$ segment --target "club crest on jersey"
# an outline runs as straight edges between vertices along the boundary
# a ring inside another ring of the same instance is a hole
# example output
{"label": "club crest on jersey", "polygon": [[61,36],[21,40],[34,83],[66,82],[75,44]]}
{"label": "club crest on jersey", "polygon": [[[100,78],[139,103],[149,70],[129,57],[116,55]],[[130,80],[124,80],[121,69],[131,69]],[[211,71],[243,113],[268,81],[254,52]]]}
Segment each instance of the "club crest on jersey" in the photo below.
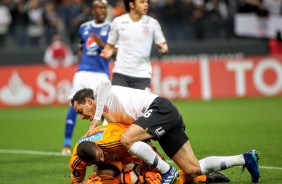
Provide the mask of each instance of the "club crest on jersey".
{"label": "club crest on jersey", "polygon": [[103,27],[100,32],[101,37],[102,36],[106,36],[107,35],[109,31],[109,27]]}
{"label": "club crest on jersey", "polygon": [[148,35],[149,33],[149,26],[145,25],[143,25],[143,31],[144,35]]}
{"label": "club crest on jersey", "polygon": [[102,131],[98,132],[93,135],[85,137],[79,139],[78,144],[80,144],[82,142],[87,141],[91,141],[92,142],[98,140],[102,140],[102,139],[104,132],[105,131]]}

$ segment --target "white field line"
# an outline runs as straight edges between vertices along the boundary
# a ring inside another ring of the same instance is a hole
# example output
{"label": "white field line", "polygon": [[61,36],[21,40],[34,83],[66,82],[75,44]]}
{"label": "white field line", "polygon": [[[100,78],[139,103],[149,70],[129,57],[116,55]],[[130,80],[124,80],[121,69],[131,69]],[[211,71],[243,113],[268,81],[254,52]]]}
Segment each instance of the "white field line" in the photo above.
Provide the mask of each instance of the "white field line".
{"label": "white field line", "polygon": [[22,150],[10,150],[0,149],[0,154],[19,154],[34,155],[52,156],[64,156],[62,155],[58,152],[52,152],[38,151]]}
{"label": "white field line", "polygon": [[[0,154],[18,154],[35,155],[52,156],[59,156],[64,157],[64,156],[60,154],[62,153],[57,152],[53,152],[39,151],[23,150],[12,150],[0,149]],[[278,170],[282,170],[282,167],[263,166],[259,166],[260,169]],[[173,163],[173,161],[171,160],[167,160],[168,163]],[[67,155],[68,157],[70,156],[68,155]]]}

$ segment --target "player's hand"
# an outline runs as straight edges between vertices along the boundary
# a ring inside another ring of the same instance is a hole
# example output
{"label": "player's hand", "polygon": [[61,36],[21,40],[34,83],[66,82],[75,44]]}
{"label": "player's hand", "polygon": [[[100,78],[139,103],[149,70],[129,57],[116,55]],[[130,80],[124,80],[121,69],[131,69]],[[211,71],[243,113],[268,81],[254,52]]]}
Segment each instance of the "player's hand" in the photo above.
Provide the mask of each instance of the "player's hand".
{"label": "player's hand", "polygon": [[87,133],[88,136],[92,130],[99,124],[99,120],[92,119],[94,120],[92,121]]}
{"label": "player's hand", "polygon": [[146,171],[144,178],[145,176],[145,180],[147,184],[161,184],[162,177],[161,176],[158,172],[154,172],[148,171],[147,173]]}
{"label": "player's hand", "polygon": [[113,53],[110,51],[103,49],[100,54],[100,56],[104,58],[105,59],[110,59],[110,57],[111,57]]}
{"label": "player's hand", "polygon": [[160,54],[164,54],[163,55],[168,53],[168,47],[166,43],[159,43],[161,44],[156,44],[157,47]]}

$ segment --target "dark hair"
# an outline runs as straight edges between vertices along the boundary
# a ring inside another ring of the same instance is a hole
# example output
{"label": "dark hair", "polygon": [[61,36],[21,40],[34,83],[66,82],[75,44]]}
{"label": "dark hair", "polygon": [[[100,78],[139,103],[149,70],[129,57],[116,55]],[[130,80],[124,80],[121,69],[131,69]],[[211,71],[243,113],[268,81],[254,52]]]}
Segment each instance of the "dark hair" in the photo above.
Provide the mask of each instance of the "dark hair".
{"label": "dark hair", "polygon": [[135,0],[124,0],[124,3],[125,9],[128,13],[130,10],[130,8],[129,3],[132,2],[133,2],[134,4]]}
{"label": "dark hair", "polygon": [[76,92],[72,99],[71,98],[71,102],[72,106],[74,106],[74,102],[77,101],[78,104],[83,104],[85,103],[85,99],[86,97],[90,98],[94,100],[94,91],[92,89],[88,88],[83,88],[85,89],[82,89]]}
{"label": "dark hair", "polygon": [[80,159],[85,162],[90,163],[96,160],[96,150],[97,146],[94,142],[88,141],[84,141],[80,143],[77,148],[77,154]]}

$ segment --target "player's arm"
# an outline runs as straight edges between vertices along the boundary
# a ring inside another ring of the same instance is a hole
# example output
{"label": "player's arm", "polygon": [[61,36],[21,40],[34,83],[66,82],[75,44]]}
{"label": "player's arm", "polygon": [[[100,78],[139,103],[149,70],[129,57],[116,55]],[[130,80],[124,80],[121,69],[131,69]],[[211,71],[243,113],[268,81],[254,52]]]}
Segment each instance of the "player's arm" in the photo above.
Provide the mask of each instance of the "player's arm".
{"label": "player's arm", "polygon": [[158,50],[160,54],[167,54],[169,49],[168,50],[168,46],[161,27],[158,21],[154,19],[153,22],[154,20],[154,27],[155,25],[153,34],[154,38],[154,41]]}
{"label": "player's arm", "polygon": [[117,44],[119,37],[118,31],[120,26],[120,24],[116,20],[115,18],[111,25],[111,27],[107,41],[107,43],[101,53],[100,56],[106,59],[110,59],[116,52],[116,48],[115,45]]}
{"label": "player's arm", "polygon": [[92,121],[89,129],[87,134],[88,134],[97,126],[101,119],[101,117],[103,113],[104,107],[109,94],[111,88],[111,84],[110,80],[104,80],[99,83],[95,91],[94,92],[94,98],[96,102],[96,109],[93,120]]}
{"label": "player's arm", "polygon": [[104,48],[106,44],[100,37],[101,36],[96,35],[98,34],[93,33],[92,32],[90,36],[94,38],[95,42],[101,47]]}

